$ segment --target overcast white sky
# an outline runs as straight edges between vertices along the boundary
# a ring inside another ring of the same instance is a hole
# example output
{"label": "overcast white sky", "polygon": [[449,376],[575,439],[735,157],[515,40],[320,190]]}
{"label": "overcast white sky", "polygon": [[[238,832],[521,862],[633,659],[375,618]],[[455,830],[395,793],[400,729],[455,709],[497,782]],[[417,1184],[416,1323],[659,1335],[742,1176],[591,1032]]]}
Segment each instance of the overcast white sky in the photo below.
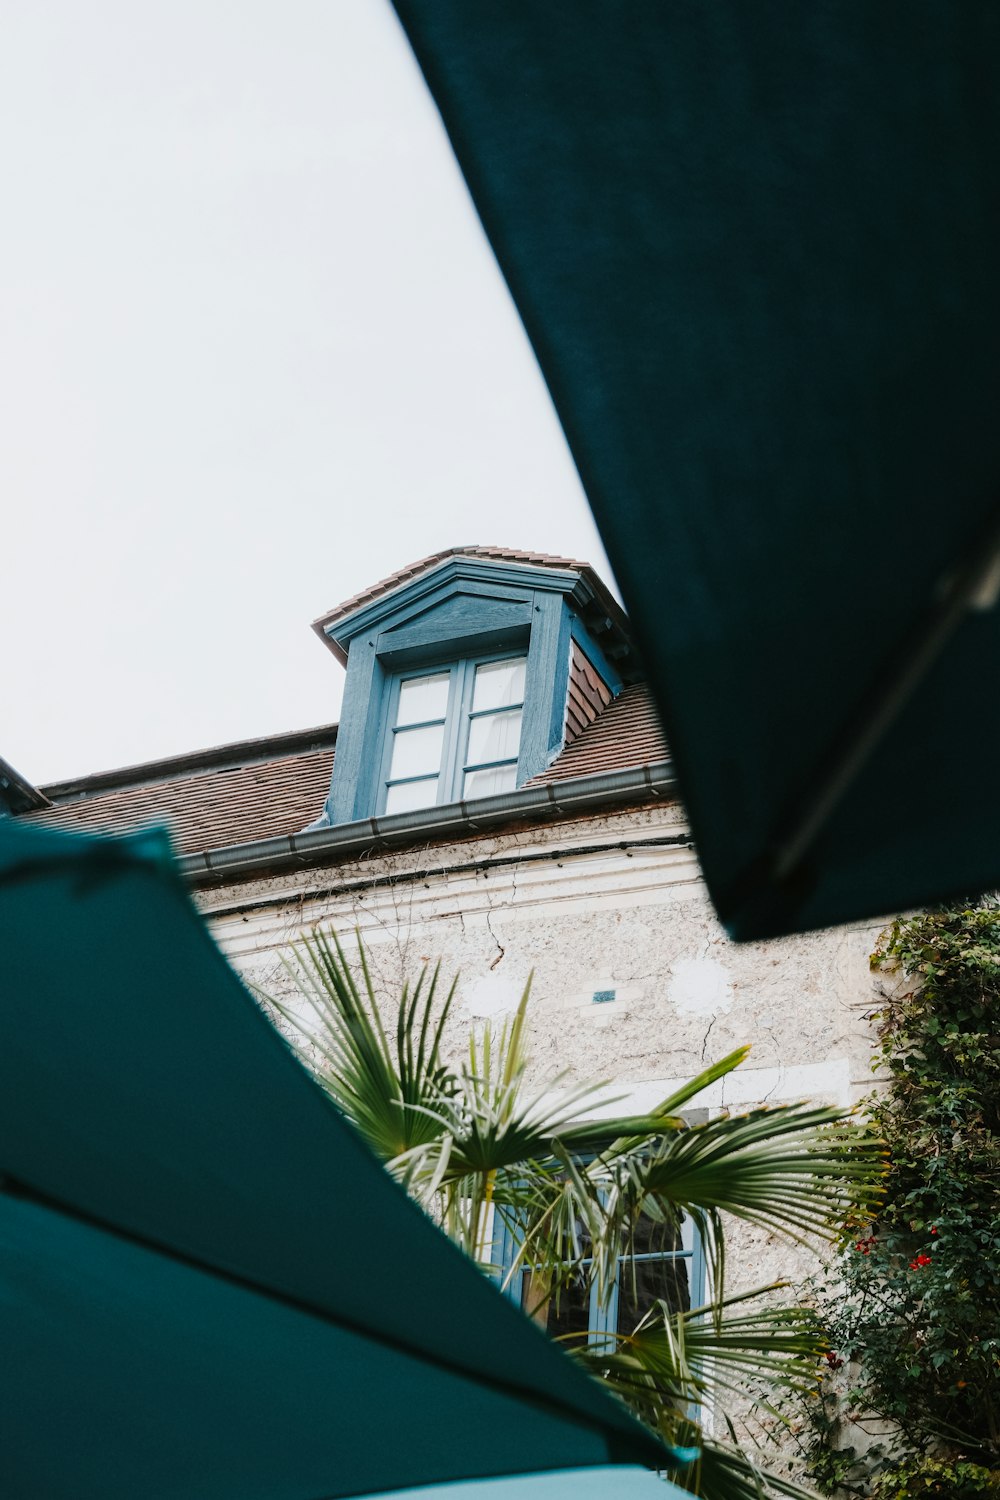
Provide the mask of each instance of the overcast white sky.
{"label": "overcast white sky", "polygon": [[0,62],[0,445],[3,683],[0,753],[36,783],[232,740],[331,721],[338,715],[343,673],[308,628],[315,615],[404,563],[450,543],[495,542],[587,557],[611,578],[550,401],[405,39],[386,0],[91,0],[35,0],[8,10]]}

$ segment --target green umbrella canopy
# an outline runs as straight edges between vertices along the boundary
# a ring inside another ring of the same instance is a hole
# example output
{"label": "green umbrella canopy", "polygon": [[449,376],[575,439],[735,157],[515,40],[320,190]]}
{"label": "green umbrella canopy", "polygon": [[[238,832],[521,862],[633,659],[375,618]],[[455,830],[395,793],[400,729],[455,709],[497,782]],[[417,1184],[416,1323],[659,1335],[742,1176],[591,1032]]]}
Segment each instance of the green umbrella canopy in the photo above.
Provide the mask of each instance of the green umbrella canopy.
{"label": "green umbrella canopy", "polygon": [[[117,841],[71,836],[0,821],[0,1170],[0,1327],[0,1492],[24,1500],[316,1500],[496,1475],[663,1461],[659,1445],[509,1304],[406,1198],[348,1128],[227,967],[189,901],[159,835]],[[645,1473],[621,1469],[621,1494],[644,1494]],[[538,1479],[537,1500],[549,1500],[549,1482]]]}
{"label": "green umbrella canopy", "polygon": [[736,937],[761,936],[883,912],[1000,884],[1000,700],[994,690],[1000,622],[995,604],[1000,512],[1000,8],[991,0],[824,0],[793,6],[778,0],[575,1],[570,7],[515,0],[395,0],[556,403],[638,636],[667,727],[707,881],[718,909]]}

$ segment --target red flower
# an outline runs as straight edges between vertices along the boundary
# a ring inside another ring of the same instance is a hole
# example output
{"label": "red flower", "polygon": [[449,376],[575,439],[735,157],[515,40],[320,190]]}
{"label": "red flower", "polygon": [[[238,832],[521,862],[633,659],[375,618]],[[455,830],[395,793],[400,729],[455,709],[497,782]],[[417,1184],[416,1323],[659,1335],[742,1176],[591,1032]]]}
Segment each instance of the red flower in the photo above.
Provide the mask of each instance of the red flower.
{"label": "red flower", "polygon": [[910,1269],[920,1269],[931,1264],[931,1257],[924,1254],[920,1254],[914,1259],[910,1261]]}

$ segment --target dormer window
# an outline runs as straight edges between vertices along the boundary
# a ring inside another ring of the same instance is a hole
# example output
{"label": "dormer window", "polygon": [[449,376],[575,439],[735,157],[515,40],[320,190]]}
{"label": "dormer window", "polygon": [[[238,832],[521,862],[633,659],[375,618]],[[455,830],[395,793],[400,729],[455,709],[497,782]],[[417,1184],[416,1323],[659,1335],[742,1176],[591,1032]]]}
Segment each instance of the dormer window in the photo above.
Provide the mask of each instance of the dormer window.
{"label": "dormer window", "polygon": [[510,794],[547,768],[562,748],[619,690],[633,650],[623,613],[590,569],[571,560],[493,548],[456,548],[414,564],[351,599],[315,623],[318,634],[348,669],[331,788],[322,823],[335,825],[375,817],[403,817],[433,808]]}
{"label": "dormer window", "polygon": [[388,697],[388,728],[383,751],[382,795],[378,811],[389,813],[411,811],[432,805],[511,791],[515,786],[522,725],[527,659],[523,656],[459,661],[432,673],[399,674],[391,682]]}

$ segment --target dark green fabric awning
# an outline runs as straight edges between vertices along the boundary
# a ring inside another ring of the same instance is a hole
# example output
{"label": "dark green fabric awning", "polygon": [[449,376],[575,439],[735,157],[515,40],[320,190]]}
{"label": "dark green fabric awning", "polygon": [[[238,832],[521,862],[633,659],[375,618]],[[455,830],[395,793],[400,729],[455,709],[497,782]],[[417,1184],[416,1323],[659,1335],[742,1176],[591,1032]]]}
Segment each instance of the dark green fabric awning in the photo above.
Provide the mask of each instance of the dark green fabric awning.
{"label": "dark green fabric awning", "polygon": [[1000,699],[995,690],[1000,629],[994,589],[1000,527],[1000,8],[989,0],[823,0],[796,6],[777,0],[578,1],[566,7],[519,0],[395,0],[556,403],[639,640],[664,717],[710,892],[734,936],[750,937],[847,920],[1000,884]]}
{"label": "dark green fabric awning", "polygon": [[[0,827],[0,1338],[0,1494],[29,1500],[317,1500],[476,1477],[662,1460],[659,1446],[512,1307],[415,1208],[349,1130],[225,964],[191,905],[159,836],[103,841],[1,822]],[[622,1495],[644,1493],[646,1475],[622,1468]]]}

